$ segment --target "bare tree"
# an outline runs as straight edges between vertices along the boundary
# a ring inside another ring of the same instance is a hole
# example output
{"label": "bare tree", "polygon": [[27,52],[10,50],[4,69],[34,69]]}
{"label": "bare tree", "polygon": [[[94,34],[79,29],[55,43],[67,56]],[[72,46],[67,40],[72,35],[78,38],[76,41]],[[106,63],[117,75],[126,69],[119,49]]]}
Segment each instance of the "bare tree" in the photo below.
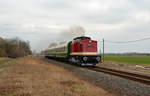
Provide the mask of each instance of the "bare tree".
{"label": "bare tree", "polygon": [[24,56],[26,56],[32,53],[30,47],[29,41],[26,42],[18,38],[15,38],[11,39],[5,39],[4,38],[3,43],[0,43],[1,44],[3,44],[3,48],[1,45],[0,52],[4,52],[2,53],[4,54],[1,53],[0,56],[4,56],[3,57],[5,56],[14,58]]}
{"label": "bare tree", "polygon": [[6,56],[5,46],[5,42],[1,37],[0,39],[0,57]]}

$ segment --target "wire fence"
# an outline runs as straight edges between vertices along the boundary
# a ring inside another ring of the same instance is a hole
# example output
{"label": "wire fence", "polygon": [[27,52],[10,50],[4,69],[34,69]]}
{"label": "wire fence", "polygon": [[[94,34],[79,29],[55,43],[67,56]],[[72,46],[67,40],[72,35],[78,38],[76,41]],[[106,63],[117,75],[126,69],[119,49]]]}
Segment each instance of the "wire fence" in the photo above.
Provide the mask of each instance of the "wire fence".
{"label": "wire fence", "polygon": [[149,53],[150,55],[150,37],[146,38],[138,39],[134,40],[122,41],[115,41],[104,39],[104,43],[102,39],[101,42],[99,39],[98,43],[100,44],[99,51],[100,53],[104,52],[101,50],[105,50],[105,52],[106,54],[111,53],[123,53],[128,54],[126,53],[130,54],[128,53],[135,53],[133,54],[138,53],[147,53],[145,54]]}
{"label": "wire fence", "polygon": [[118,44],[127,43],[140,42],[141,41],[150,40],[150,36],[149,38],[146,38],[134,40],[122,42],[118,41],[115,41],[105,40],[105,42],[112,43],[118,43],[116,44],[120,43]]}

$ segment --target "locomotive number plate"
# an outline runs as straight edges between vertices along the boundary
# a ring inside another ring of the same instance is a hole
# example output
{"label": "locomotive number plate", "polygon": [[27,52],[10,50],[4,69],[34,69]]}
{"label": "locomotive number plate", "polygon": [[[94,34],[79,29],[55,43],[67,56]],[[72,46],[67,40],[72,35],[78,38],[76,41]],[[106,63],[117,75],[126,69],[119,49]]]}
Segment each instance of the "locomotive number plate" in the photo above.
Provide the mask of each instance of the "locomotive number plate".
{"label": "locomotive number plate", "polygon": [[89,47],[93,47],[93,45],[91,44],[86,45]]}

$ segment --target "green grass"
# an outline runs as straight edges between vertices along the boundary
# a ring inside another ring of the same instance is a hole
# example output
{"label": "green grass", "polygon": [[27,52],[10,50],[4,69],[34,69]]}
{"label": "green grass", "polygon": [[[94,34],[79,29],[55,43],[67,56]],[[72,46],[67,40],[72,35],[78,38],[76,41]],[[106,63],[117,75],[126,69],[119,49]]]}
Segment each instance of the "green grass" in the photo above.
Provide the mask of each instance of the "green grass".
{"label": "green grass", "polygon": [[106,61],[111,61],[123,63],[133,64],[137,64],[150,65],[150,56],[142,56],[144,55],[140,56],[135,56],[137,55],[133,56],[129,56],[115,55],[106,55],[104,59]]}

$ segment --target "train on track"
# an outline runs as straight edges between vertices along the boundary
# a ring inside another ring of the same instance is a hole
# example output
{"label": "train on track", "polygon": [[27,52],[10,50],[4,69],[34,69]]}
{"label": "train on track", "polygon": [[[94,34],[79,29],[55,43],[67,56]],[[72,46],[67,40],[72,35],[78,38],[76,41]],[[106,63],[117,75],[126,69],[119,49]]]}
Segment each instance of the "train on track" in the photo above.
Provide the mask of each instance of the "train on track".
{"label": "train on track", "polygon": [[65,44],[64,44],[54,47],[46,49],[43,53],[44,53],[45,58],[50,58],[59,60],[68,61],[68,62],[82,66],[94,66],[100,62],[101,62],[101,55],[99,55],[97,49],[98,51],[97,42],[98,41],[93,40],[89,37],[83,36],[79,37],[74,38],[72,41],[71,41]]}

